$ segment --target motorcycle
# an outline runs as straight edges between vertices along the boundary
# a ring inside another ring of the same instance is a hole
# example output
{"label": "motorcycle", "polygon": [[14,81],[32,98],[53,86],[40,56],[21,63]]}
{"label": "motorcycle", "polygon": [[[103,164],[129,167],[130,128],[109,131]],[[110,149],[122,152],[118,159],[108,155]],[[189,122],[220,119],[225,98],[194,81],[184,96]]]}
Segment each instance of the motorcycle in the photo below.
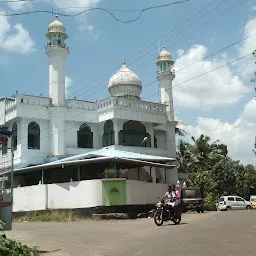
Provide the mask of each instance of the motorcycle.
{"label": "motorcycle", "polygon": [[183,212],[182,206],[183,205],[179,204],[172,209],[172,212],[170,212],[168,205],[163,199],[161,199],[158,197],[160,199],[158,203],[156,204],[156,208],[154,214],[154,221],[157,226],[159,226],[163,225],[163,221],[164,222],[172,221],[175,225],[180,224],[182,212]]}

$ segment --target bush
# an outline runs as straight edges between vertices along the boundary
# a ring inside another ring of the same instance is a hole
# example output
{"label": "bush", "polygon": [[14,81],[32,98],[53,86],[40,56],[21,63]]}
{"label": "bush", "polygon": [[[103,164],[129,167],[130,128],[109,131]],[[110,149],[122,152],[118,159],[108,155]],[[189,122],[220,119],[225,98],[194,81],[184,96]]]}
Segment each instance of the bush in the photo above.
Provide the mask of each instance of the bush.
{"label": "bush", "polygon": [[3,256],[37,256],[39,255],[37,250],[35,249],[37,248],[30,248],[21,244],[21,243],[9,239],[3,238],[5,237],[0,237],[0,255]]}
{"label": "bush", "polygon": [[0,255],[3,256],[37,256],[39,255],[37,249],[35,248],[30,248],[27,246],[25,246],[20,243],[6,238],[6,237],[3,232],[5,223],[1,220],[0,221]]}
{"label": "bush", "polygon": [[217,199],[214,195],[209,193],[209,194],[206,195],[204,203],[205,205],[205,209],[209,211],[214,211],[216,210],[216,206],[215,205],[217,201]]}

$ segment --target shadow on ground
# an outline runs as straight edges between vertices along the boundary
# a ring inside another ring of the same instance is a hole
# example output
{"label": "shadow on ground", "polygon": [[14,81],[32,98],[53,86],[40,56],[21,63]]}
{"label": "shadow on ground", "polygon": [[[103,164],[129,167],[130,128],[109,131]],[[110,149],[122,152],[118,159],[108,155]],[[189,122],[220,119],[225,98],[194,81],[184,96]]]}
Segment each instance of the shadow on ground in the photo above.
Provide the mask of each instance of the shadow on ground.
{"label": "shadow on ground", "polygon": [[56,249],[58,250],[46,251],[40,250],[38,251],[39,255],[43,254],[47,254],[57,252],[62,250],[60,249]]}

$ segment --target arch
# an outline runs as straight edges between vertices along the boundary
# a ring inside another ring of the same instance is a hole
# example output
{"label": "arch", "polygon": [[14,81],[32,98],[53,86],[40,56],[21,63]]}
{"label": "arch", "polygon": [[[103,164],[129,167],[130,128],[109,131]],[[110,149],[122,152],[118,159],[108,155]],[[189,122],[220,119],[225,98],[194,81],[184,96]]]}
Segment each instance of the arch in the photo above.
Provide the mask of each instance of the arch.
{"label": "arch", "polygon": [[91,132],[91,128],[85,123],[80,126],[79,131],[77,131],[77,142],[78,148],[93,148],[93,133]]}
{"label": "arch", "polygon": [[[151,147],[151,137],[146,131],[146,129],[144,125],[138,121],[131,121],[131,120],[124,123],[123,128],[123,130],[119,132],[119,143],[120,145],[129,146],[150,147]],[[144,138],[147,137],[147,138],[145,141]]]}
{"label": "arch", "polygon": [[38,123],[34,122],[30,122],[28,126],[28,149],[40,149],[40,127]]}
{"label": "arch", "polygon": [[126,121],[128,122],[124,123],[123,128],[124,131],[129,131],[133,133],[146,133],[146,129],[144,125],[138,121]]}
{"label": "arch", "polygon": [[17,125],[15,121],[12,126],[12,132],[11,143],[11,147],[14,149],[12,150],[17,150]]}
{"label": "arch", "polygon": [[103,143],[103,147],[105,147],[110,145],[114,145],[115,143],[114,132],[114,128],[113,121],[111,120],[107,120],[104,125]]}

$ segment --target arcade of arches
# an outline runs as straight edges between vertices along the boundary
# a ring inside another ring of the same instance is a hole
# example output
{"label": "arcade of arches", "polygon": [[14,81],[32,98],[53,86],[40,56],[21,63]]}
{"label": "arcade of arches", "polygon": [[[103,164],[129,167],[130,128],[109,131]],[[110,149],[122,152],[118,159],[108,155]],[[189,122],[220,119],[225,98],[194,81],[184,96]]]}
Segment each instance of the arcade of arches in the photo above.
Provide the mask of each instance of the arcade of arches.
{"label": "arcade of arches", "polygon": [[[123,128],[118,134],[119,138],[119,145],[128,146],[151,147],[151,137],[149,133],[147,133],[145,126],[141,123],[137,121],[128,121],[124,123]],[[91,132],[91,128],[86,124],[81,125],[77,134],[77,144],[79,148],[93,148],[93,133]],[[115,145],[114,125],[112,120],[107,120],[104,124],[104,132],[102,138],[102,143],[103,147],[109,146],[111,145]],[[157,147],[156,137],[154,139],[154,146]]]}

